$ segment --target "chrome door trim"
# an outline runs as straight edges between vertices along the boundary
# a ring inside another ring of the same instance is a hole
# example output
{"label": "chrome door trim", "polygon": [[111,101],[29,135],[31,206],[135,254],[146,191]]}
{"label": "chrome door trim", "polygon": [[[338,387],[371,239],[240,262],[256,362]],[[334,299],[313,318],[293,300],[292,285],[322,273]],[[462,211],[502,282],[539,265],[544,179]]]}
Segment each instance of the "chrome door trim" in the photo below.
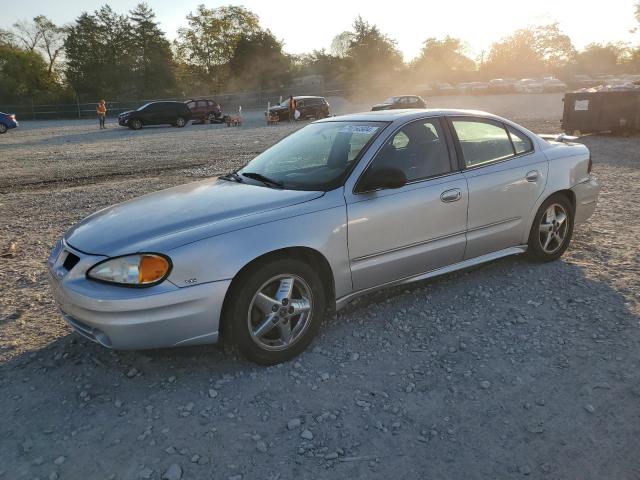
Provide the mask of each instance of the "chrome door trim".
{"label": "chrome door trim", "polygon": [[339,310],[343,308],[349,303],[359,296],[385,288],[410,283],[435,277],[477,265],[508,256],[527,252],[527,245],[520,245],[515,247],[511,247],[476,257],[420,274],[389,282],[351,293],[336,300],[336,309]]}
{"label": "chrome door trim", "polygon": [[487,228],[489,228],[503,224],[504,224],[520,220],[522,218],[520,217],[514,217],[480,226],[475,227],[473,228],[467,229],[467,233],[473,232]]}
{"label": "chrome door trim", "polygon": [[427,240],[393,248],[391,249],[362,256],[352,259],[352,262],[356,262],[367,259],[411,248],[418,246],[425,245],[434,242],[453,237],[465,234],[465,230],[433,238]]}

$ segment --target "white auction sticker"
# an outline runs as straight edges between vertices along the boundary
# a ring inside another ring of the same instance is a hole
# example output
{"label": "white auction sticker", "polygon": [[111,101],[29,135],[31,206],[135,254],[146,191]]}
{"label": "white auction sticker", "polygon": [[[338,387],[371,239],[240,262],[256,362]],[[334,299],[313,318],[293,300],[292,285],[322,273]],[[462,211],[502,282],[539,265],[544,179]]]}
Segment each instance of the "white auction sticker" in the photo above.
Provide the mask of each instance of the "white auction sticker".
{"label": "white auction sticker", "polygon": [[574,104],[574,110],[577,111],[585,111],[589,110],[589,101],[590,100],[587,99],[583,100],[576,100]]}
{"label": "white auction sticker", "polygon": [[379,127],[374,126],[360,125],[346,125],[339,131],[345,133],[349,132],[352,133],[367,134],[371,135],[377,131]]}

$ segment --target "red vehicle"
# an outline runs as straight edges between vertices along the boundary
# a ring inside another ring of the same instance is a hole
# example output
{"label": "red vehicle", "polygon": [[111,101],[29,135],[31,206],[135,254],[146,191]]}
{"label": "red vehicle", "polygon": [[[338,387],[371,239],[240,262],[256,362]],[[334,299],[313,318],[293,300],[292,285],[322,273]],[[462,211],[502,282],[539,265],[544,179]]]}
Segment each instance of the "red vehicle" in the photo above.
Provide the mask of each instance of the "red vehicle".
{"label": "red vehicle", "polygon": [[192,99],[185,102],[187,106],[192,113],[192,118],[196,121],[209,121],[212,123],[221,123],[224,121],[224,117],[221,106],[213,100],[209,99]]}

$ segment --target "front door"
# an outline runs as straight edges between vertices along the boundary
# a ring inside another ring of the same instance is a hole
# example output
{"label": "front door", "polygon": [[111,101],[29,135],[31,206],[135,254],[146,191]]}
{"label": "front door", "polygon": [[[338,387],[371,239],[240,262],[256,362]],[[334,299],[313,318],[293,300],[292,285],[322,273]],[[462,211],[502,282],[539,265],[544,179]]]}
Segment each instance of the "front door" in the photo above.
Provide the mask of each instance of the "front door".
{"label": "front door", "polygon": [[466,259],[503,249],[520,245],[527,233],[527,222],[532,209],[545,187],[548,169],[548,163],[543,153],[535,151],[533,143],[526,134],[502,123],[493,120],[474,117],[455,117],[450,119],[464,163],[464,175],[468,182],[469,200]]}
{"label": "front door", "polygon": [[398,130],[380,150],[369,167],[390,166],[403,169],[409,183],[400,188],[358,193],[357,184],[354,192],[346,192],[348,223],[348,244],[354,291],[361,290],[427,272],[462,260],[464,254],[468,199],[466,179],[462,173],[455,171],[443,126],[438,118],[429,118],[409,123]]}

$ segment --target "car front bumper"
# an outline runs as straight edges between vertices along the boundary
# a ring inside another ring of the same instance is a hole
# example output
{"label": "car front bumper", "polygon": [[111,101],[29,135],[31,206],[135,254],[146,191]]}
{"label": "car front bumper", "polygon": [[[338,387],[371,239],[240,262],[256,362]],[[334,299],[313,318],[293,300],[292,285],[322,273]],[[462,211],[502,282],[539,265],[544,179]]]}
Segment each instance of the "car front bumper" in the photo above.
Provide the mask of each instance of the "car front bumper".
{"label": "car front bumper", "polygon": [[572,188],[576,199],[574,224],[579,224],[584,222],[591,217],[595,210],[599,193],[601,189],[600,184],[594,176],[590,176],[588,180],[578,184]]}
{"label": "car front bumper", "polygon": [[[218,340],[219,322],[223,303],[230,281],[215,282],[180,288],[167,281],[151,288],[128,288],[99,283],[86,278],[86,270],[105,257],[84,254],[63,243],[56,256],[55,248],[49,261],[49,280],[54,296],[64,318],[78,333],[106,347],[116,349],[143,349],[214,343]],[[79,257],[77,264],[68,270],[63,266],[69,253]]]}

